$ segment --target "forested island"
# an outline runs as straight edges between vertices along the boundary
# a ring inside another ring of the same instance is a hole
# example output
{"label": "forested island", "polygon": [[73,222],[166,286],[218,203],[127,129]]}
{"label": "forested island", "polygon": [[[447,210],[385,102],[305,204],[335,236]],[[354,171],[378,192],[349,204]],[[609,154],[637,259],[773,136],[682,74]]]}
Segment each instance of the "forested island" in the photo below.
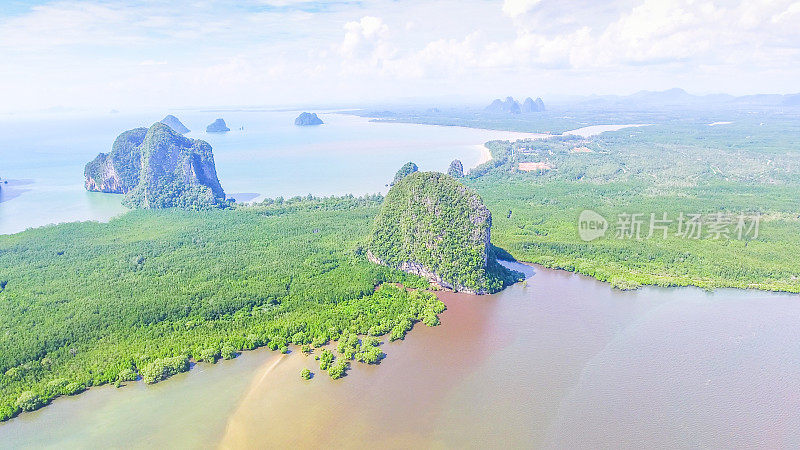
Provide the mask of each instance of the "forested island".
{"label": "forested island", "polygon": [[206,132],[211,133],[222,133],[230,131],[223,118],[218,118],[212,123],[207,126]]}
{"label": "forested island", "polygon": [[316,113],[302,112],[295,120],[295,125],[300,126],[307,126],[322,125],[324,122],[318,117]]}
{"label": "forested island", "polygon": [[109,153],[101,153],[85,166],[86,190],[110,193],[125,194],[124,204],[137,208],[156,208],[177,207],[189,209],[205,209],[224,205],[225,195],[217,177],[211,146],[204,141],[186,138],[163,123],[157,122],[149,128],[136,128],[118,135]]}

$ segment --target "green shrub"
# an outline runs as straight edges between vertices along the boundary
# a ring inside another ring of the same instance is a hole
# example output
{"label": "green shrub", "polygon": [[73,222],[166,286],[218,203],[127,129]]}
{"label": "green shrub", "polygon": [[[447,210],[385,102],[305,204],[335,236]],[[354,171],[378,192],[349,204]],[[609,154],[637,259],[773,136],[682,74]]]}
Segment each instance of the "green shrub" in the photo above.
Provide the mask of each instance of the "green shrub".
{"label": "green shrub", "polygon": [[38,409],[45,405],[44,403],[38,395],[31,391],[25,391],[20,394],[15,403],[17,407],[23,411],[33,411]]}
{"label": "green shrub", "polygon": [[340,360],[333,364],[328,371],[331,378],[335,380],[340,378],[344,376],[346,372],[349,367],[349,362],[345,360]]}
{"label": "green shrub", "polygon": [[174,357],[157,359],[147,365],[141,370],[141,374],[144,381],[149,384],[156,383],[172,376],[178,373],[187,371],[189,368],[189,362],[187,357],[183,356],[176,356]]}
{"label": "green shrub", "polygon": [[129,382],[134,381],[138,378],[138,374],[132,368],[127,368],[119,372],[117,379],[117,381],[122,382]]}
{"label": "green shrub", "polygon": [[328,349],[324,349],[320,356],[320,370],[328,370],[335,358],[334,354]]}
{"label": "green shrub", "polygon": [[306,368],[301,371],[301,378],[307,380],[311,379],[312,375],[312,372],[308,369]]}
{"label": "green shrub", "polygon": [[63,391],[64,395],[76,395],[86,390],[86,388],[84,384],[76,382],[71,382],[65,386]]}
{"label": "green shrub", "polygon": [[221,356],[223,359],[228,360],[235,358],[238,354],[236,350],[233,346],[227,345],[223,345],[220,351]]}
{"label": "green shrub", "polygon": [[199,351],[197,355],[195,356],[195,360],[199,362],[207,362],[216,363],[221,356],[220,351],[215,348],[207,348]]}

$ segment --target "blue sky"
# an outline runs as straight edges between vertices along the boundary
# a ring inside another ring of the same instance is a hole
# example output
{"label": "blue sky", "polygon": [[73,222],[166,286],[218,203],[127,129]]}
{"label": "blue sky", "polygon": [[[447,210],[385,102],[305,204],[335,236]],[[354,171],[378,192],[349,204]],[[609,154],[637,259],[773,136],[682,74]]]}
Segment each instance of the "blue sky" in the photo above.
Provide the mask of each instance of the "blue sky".
{"label": "blue sky", "polygon": [[634,0],[598,1],[504,0],[494,1],[376,0],[317,2],[291,0],[195,1],[71,1],[27,2],[0,0],[0,110],[13,111],[65,106],[116,109],[189,106],[351,104],[430,98],[481,102],[498,96],[551,96],[575,94],[629,93],[642,89],[663,89],[678,86],[695,93],[800,92],[800,0]]}

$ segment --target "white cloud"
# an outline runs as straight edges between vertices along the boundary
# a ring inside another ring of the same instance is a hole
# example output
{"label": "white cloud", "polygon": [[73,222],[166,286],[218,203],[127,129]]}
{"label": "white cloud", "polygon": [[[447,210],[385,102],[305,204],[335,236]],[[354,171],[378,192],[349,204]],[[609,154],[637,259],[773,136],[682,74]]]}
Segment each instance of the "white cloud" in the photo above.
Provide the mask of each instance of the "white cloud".
{"label": "white cloud", "polygon": [[341,53],[346,57],[352,58],[370,55],[385,42],[383,40],[388,32],[388,27],[379,17],[366,16],[357,21],[347,22],[344,27],[345,33],[343,41],[340,47]]}
{"label": "white cloud", "polygon": [[585,91],[608,92],[679,86],[699,92],[729,89],[737,93],[774,90],[795,91],[800,73],[800,0],[575,0],[568,3],[554,0],[506,0],[501,3],[448,0],[367,0],[329,3],[300,0],[243,0],[234,6],[221,0],[204,0],[189,8],[164,0],[60,0],[31,8],[27,13],[0,19],[0,94],[4,108],[61,104],[95,104],[120,108],[127,104],[244,104],[251,102],[338,101],[381,97],[467,93],[476,96],[496,96],[536,86],[537,94],[574,92],[576,86]]}
{"label": "white cloud", "polygon": [[505,14],[513,18],[516,18],[528,12],[541,2],[541,0],[505,0],[502,9]]}

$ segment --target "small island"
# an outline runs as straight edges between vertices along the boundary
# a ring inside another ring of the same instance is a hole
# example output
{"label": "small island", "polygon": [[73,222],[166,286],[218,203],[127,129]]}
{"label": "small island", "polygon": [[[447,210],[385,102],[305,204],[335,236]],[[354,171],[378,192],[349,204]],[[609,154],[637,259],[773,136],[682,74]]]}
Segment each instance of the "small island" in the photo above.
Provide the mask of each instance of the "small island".
{"label": "small island", "polygon": [[225,194],[217,177],[211,146],[204,141],[186,138],[161,122],[157,122],[149,128],[138,128],[124,132],[117,137],[110,153],[101,153],[85,167],[85,188],[90,191],[125,194],[124,205],[136,208],[153,208],[180,207],[186,209],[205,209],[223,204],[225,200]]}
{"label": "small island", "polygon": [[168,126],[178,133],[183,134],[187,133],[190,131],[178,118],[173,115],[168,115],[163,118],[160,122]]}
{"label": "small island", "polygon": [[423,277],[444,288],[467,293],[483,294],[496,292],[520,279],[520,274],[507,269],[498,263],[490,242],[491,214],[477,193],[450,176],[436,172],[414,172],[397,181],[387,195],[373,226],[366,257],[372,262]]}
{"label": "small island", "polygon": [[218,118],[211,124],[206,127],[206,132],[211,133],[221,133],[230,131],[225,122],[222,118]]}
{"label": "small island", "polygon": [[300,126],[308,126],[321,125],[325,123],[318,117],[316,113],[302,112],[295,120],[295,125]]}

